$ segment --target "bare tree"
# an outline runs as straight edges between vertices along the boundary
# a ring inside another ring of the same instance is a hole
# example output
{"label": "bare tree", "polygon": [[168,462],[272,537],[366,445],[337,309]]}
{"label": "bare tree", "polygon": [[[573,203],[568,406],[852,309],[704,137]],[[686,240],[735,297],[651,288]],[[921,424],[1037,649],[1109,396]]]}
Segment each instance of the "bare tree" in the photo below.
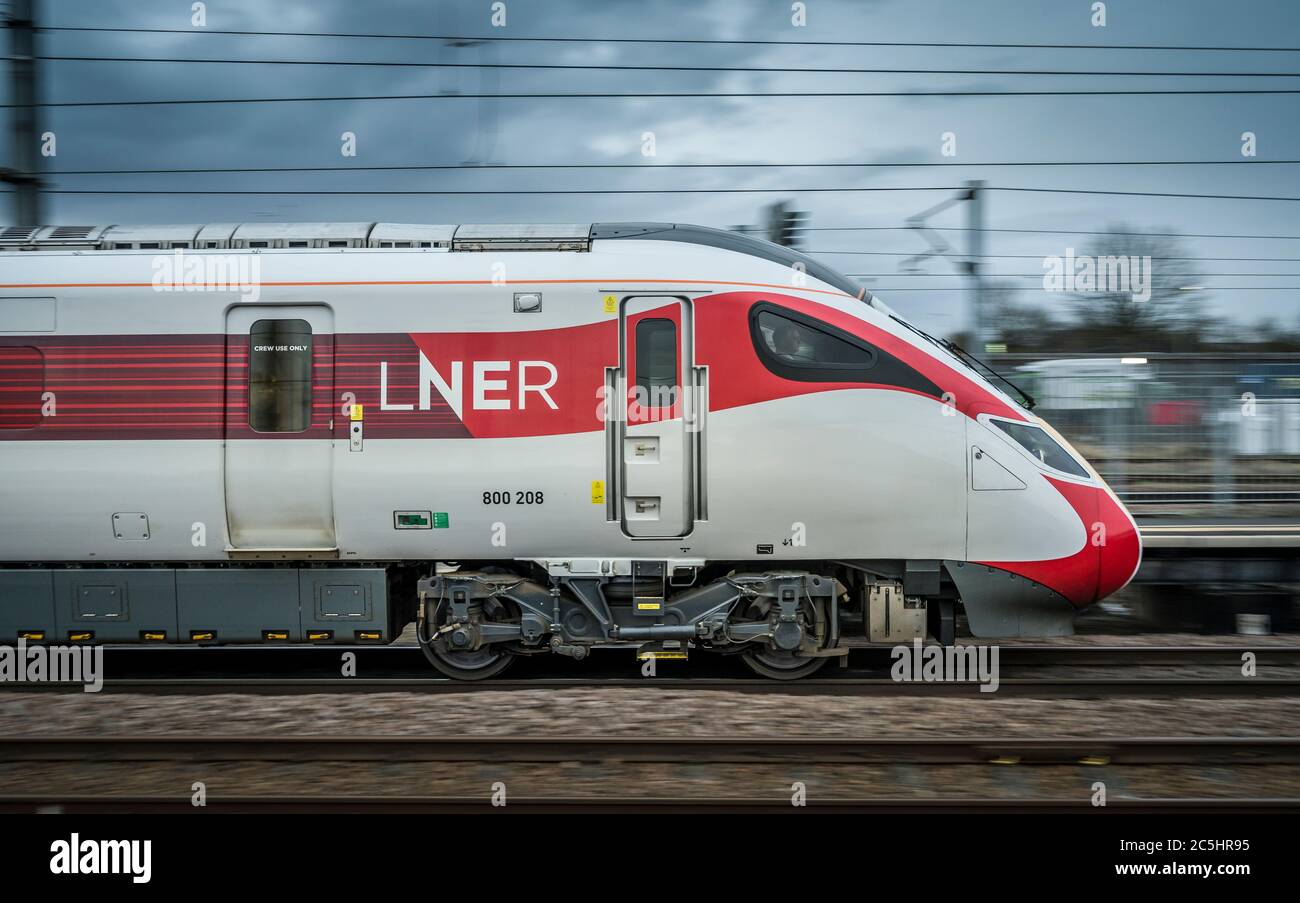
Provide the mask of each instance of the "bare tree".
{"label": "bare tree", "polygon": [[[1093,237],[1075,256],[1090,258],[1097,270],[1093,290],[1072,292],[1067,300],[1079,337],[1105,350],[1122,349],[1175,350],[1197,345],[1204,325],[1203,296],[1194,260],[1180,239],[1161,234],[1145,234],[1122,224],[1109,226],[1104,234]],[[1118,268],[1129,268],[1129,285],[1120,287],[1110,276]],[[1141,284],[1141,292],[1133,291],[1134,284]],[[1107,276],[1100,276],[1104,266]]]}

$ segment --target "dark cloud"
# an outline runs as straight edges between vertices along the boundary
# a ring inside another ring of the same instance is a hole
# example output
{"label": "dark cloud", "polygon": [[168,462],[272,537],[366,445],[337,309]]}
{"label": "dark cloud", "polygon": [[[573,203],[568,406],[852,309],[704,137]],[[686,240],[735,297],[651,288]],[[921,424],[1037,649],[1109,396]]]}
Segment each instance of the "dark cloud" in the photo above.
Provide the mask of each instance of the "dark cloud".
{"label": "dark cloud", "polygon": [[[64,188],[462,191],[576,188],[749,188],[950,186],[974,177],[996,184],[1255,194],[1296,194],[1295,168],[975,168],[980,161],[1236,158],[1243,130],[1258,133],[1261,158],[1300,158],[1293,97],[752,98],[477,100],[457,95],[523,91],[747,91],[1068,88],[1081,77],[1029,77],[446,69],[53,62],[43,65],[47,101],[436,93],[433,100],[50,110],[43,125],[58,134],[57,169],[497,163],[637,163],[640,169],[50,177]],[[507,0],[508,28],[490,27],[490,2],[212,0],[206,9],[212,29],[566,37],[666,37],[747,40],[929,40],[1270,45],[1298,32],[1300,8],[1284,0],[1252,4],[1249,17],[1212,0],[1112,5],[1107,30],[1089,27],[1086,4],[969,3],[964,0],[808,0],[808,27],[793,28],[786,0],[546,0]],[[212,58],[713,66],[1148,68],[1286,69],[1286,55],[801,47],[758,45],[473,42],[59,32],[42,35],[43,53]],[[253,220],[525,221],[676,220],[723,226],[756,220],[762,204],[785,196],[810,213],[813,226],[895,225],[946,196],[942,191],[808,194],[294,196],[52,196],[47,217],[62,222],[136,222]],[[993,193],[987,196],[990,226],[1094,229],[1116,218],[1198,232],[1300,234],[1295,204]],[[189,28],[190,1],[42,0],[49,24]],[[938,161],[942,133],[957,134],[956,165],[947,169],[655,170],[656,163]],[[918,251],[917,236],[903,232],[813,233],[812,250]],[[1296,292],[1212,292],[1220,311],[1294,315]],[[957,325],[958,292],[908,292],[893,299],[941,329]],[[1300,257],[1300,242],[1201,241],[1188,245],[1208,256]],[[990,235],[991,251],[1060,255],[1071,238]],[[894,273],[898,258],[827,256],[828,262],[850,272]],[[343,131],[357,134],[359,156],[349,161],[338,153]],[[1270,272],[1261,265],[1204,265],[1206,272]],[[1114,76],[1087,84],[1132,89],[1138,79]],[[999,272],[1035,272],[1034,260],[1007,261]],[[1220,284],[1300,285],[1295,276],[1271,282],[1227,280]],[[654,132],[657,156],[640,155],[644,132]],[[1180,87],[1209,85],[1204,79],[1157,81]],[[899,285],[901,277],[880,276],[874,285]],[[958,211],[939,224],[961,226]],[[1300,272],[1285,262],[1275,272]]]}

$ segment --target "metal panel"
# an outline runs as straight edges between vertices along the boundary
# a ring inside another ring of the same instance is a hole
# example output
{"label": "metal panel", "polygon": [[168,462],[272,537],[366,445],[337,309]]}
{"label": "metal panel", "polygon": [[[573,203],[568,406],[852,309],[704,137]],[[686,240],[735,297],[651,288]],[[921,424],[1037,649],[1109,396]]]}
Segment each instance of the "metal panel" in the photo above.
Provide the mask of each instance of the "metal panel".
{"label": "metal panel", "polygon": [[24,235],[19,231],[6,230],[4,235],[0,237],[0,248],[28,247],[69,249],[76,248],[94,248],[103,234],[110,226],[45,226]]}
{"label": "metal panel", "polygon": [[346,247],[364,247],[374,223],[244,223],[236,229],[231,239],[231,246],[237,248],[261,247],[276,248],[291,247],[290,242],[303,240],[311,248]]}
{"label": "metal panel", "polygon": [[181,570],[176,576],[180,641],[189,642],[195,633],[212,633],[216,642],[261,642],[265,631],[287,632],[289,641],[302,640],[298,609],[298,570],[289,568],[249,568],[222,570]]}
{"label": "metal panel", "polygon": [[229,248],[232,236],[239,227],[239,223],[216,223],[204,225],[196,235],[197,248]]}
{"label": "metal panel", "polygon": [[101,246],[107,249],[138,248],[141,244],[154,245],[160,249],[170,249],[178,246],[185,247],[193,247],[199,233],[204,227],[200,224],[181,224],[177,225],[112,226],[106,229],[100,237]]}
{"label": "metal panel", "polygon": [[19,298],[6,297],[0,305],[0,333],[38,333],[55,331],[57,324],[57,306],[56,299],[51,297],[41,297]]}
{"label": "metal panel", "polygon": [[1077,613],[1067,600],[1047,587],[1005,571],[971,562],[944,560],[944,566],[957,588],[963,604],[971,633],[977,637],[1066,636],[1074,634],[1074,618]]}
{"label": "metal panel", "polygon": [[453,250],[460,251],[501,250],[590,250],[590,224],[464,224],[456,229],[453,242]]}
{"label": "metal panel", "polygon": [[329,631],[334,643],[349,643],[357,641],[357,631],[378,632],[384,641],[390,641],[385,570],[377,568],[302,568],[300,572],[299,604],[304,639],[317,631]]}
{"label": "metal panel", "polygon": [[10,643],[16,640],[19,631],[32,631],[43,632],[48,640],[55,637],[56,627],[53,580],[52,572],[48,570],[10,570],[0,572],[0,642]]}
{"label": "metal panel", "polygon": [[81,569],[54,572],[57,639],[63,641],[70,631],[93,631],[95,641],[139,641],[141,631],[164,631],[170,641],[176,636],[176,572],[170,569]]}
{"label": "metal panel", "polygon": [[370,232],[368,243],[370,247],[379,247],[386,243],[394,243],[405,242],[417,248],[423,242],[427,242],[436,248],[449,248],[457,227],[453,225],[438,225],[379,223]]}

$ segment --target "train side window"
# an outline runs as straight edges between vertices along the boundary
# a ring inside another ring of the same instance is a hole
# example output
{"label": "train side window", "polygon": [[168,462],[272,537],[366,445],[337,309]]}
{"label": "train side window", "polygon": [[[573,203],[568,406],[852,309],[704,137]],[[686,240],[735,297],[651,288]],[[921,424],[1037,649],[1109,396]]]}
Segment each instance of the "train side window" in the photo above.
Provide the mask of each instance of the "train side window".
{"label": "train side window", "polygon": [[671,320],[663,318],[640,319],[635,330],[635,356],[636,384],[639,394],[647,400],[647,406],[658,407],[670,407],[676,403],[678,376],[678,345],[676,324]]}
{"label": "train side window", "polygon": [[866,372],[875,366],[877,359],[876,351],[863,340],[805,315],[766,304],[759,304],[751,311],[750,320],[754,347],[767,369],[784,378],[803,381],[840,381],[866,378]]}
{"label": "train side window", "polygon": [[36,428],[41,422],[42,395],[44,390],[44,357],[37,348],[26,346],[0,347],[0,430],[15,430]]}
{"label": "train side window", "polygon": [[249,426],[256,432],[301,432],[310,428],[312,409],[312,330],[310,324],[300,319],[264,319],[254,322],[250,331],[249,380]]}

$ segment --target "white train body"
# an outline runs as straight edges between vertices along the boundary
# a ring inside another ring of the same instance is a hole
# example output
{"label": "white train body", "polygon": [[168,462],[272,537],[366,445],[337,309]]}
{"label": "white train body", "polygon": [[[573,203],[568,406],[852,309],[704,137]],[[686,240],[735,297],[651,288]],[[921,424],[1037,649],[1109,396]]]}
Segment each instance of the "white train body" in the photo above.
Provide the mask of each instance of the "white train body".
{"label": "white train body", "polygon": [[[829,270],[785,249],[726,233],[684,226],[433,227],[341,226],[108,228],[57,239],[49,229],[0,249],[0,603],[0,630],[21,631],[37,612],[2,613],[49,576],[52,637],[86,627],[60,598],[73,574],[123,574],[121,592],[172,568],[174,603],[183,610],[186,580],[286,579],[285,568],[388,575],[363,591],[390,599],[398,566],[495,563],[519,576],[610,580],[654,561],[668,587],[712,573],[806,570],[838,582],[832,605],[857,582],[830,568],[860,572],[864,611],[874,587],[897,584],[901,598],[961,598],[973,632],[986,635],[1064,632],[1074,611],[1119,588],[1134,574],[1141,553],[1133,521],[1095,472],[1034,416],[968,366]],[[167,641],[214,633],[176,620]]]}

